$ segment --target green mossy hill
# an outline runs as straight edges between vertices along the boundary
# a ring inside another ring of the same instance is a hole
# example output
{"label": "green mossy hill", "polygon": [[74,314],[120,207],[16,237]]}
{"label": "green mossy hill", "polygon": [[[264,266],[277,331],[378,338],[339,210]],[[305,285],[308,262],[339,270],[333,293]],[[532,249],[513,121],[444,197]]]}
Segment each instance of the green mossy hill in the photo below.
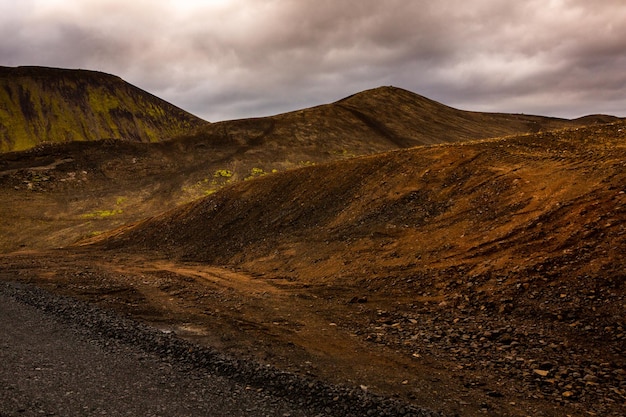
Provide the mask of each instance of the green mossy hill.
{"label": "green mossy hill", "polygon": [[119,139],[141,142],[154,142],[187,133],[205,122],[189,113],[130,84],[115,76],[95,71],[61,69],[38,67],[0,67],[0,152],[29,149],[43,142],[57,142],[87,141],[105,139]]}

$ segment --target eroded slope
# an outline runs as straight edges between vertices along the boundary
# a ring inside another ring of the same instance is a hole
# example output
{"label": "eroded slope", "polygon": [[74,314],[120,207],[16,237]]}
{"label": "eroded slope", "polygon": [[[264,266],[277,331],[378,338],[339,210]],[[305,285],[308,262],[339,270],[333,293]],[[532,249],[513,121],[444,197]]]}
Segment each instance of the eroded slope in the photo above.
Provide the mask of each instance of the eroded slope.
{"label": "eroded slope", "polygon": [[[492,136],[598,123],[612,119],[608,116],[593,116],[573,121],[532,116],[479,113],[456,110],[402,89],[382,87],[354,95],[336,103],[270,117],[208,124],[169,141],[148,144],[117,140],[78,142],[40,146],[27,151],[0,154],[0,193],[4,203],[0,208],[0,216],[9,220],[0,225],[0,251],[6,252],[19,249],[41,249],[63,246],[121,225],[153,215],[215,192],[224,186],[272,173],[320,163],[387,151],[408,146],[461,141]],[[42,111],[53,111],[54,115],[32,115],[47,120],[46,129],[37,127],[39,122],[26,126],[43,132],[66,128],[68,123],[82,123],[88,125],[96,120],[109,120],[107,114],[83,113],[98,110],[86,104],[73,108],[74,114],[57,113],[57,106],[76,105],[88,95],[96,104],[121,106],[133,97],[148,101],[145,94],[114,77],[98,73],[49,70],[54,83],[39,87],[54,90],[45,94],[50,103],[34,106]],[[141,105],[135,113],[127,113],[141,134],[151,134],[148,128],[134,119],[150,116]],[[166,118],[155,121],[179,132],[181,118],[169,122],[174,113],[158,113]],[[20,72],[40,74],[42,70],[20,68]],[[20,117],[11,118],[11,123],[19,123]],[[62,98],[53,101],[54,91]],[[121,135],[122,127],[112,129]]]}

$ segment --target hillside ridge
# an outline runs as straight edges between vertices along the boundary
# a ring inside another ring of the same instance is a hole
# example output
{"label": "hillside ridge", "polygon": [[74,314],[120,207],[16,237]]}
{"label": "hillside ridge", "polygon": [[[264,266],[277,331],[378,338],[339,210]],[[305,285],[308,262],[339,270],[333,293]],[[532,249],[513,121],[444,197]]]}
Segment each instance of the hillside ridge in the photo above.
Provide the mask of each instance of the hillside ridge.
{"label": "hillside ridge", "polygon": [[[194,224],[193,233],[209,236],[213,233],[225,233],[214,240],[222,241],[228,235],[235,235],[234,230],[214,226],[204,208],[218,206],[229,201],[238,206],[242,212],[226,209],[223,213],[243,220],[243,212],[249,213],[244,220],[258,225],[249,232],[260,233],[264,230],[271,234],[278,225],[284,230],[305,230],[311,227],[319,227],[315,216],[305,215],[301,211],[313,210],[315,205],[320,204],[325,208],[318,213],[328,219],[329,234],[335,227],[346,228],[346,223],[328,217],[345,211],[342,205],[355,203],[352,197],[359,196],[358,205],[365,212],[383,216],[392,222],[392,215],[405,216],[411,209],[398,209],[392,212],[367,206],[382,198],[389,199],[395,204],[418,204],[418,200],[389,197],[387,187],[379,189],[372,182],[385,185],[399,181],[398,177],[408,177],[398,194],[413,193],[407,189],[434,190],[437,196],[461,196],[463,192],[459,185],[472,185],[472,192],[485,193],[478,185],[503,181],[492,177],[500,172],[512,172],[519,183],[519,172],[561,161],[554,168],[569,170],[568,166],[588,165],[592,167],[603,157],[603,148],[616,155],[607,159],[607,163],[616,164],[623,146],[621,140],[626,123],[618,122],[595,127],[577,128],[436,146],[397,150],[283,172],[252,182],[241,182],[210,196],[156,217],[167,222],[174,221],[200,209],[196,218],[203,220]],[[247,203],[260,207],[272,207],[281,212],[285,211],[284,207],[268,203],[279,198],[298,214],[296,218],[305,223],[295,223],[290,215],[277,216],[270,210],[254,211]],[[213,239],[196,240],[187,235],[173,246],[184,249],[186,243],[210,244]],[[590,138],[597,136],[596,129],[613,134],[606,139],[612,145],[593,143]],[[238,228],[240,224],[220,215],[213,219],[228,226]],[[620,167],[612,164],[604,175],[598,166],[592,169],[597,176],[609,175]],[[548,186],[567,194],[570,187],[566,182]],[[203,249],[196,251],[204,256],[217,256],[219,251]],[[546,178],[532,187],[546,187],[550,179]],[[448,189],[447,182],[458,179],[455,189]],[[446,173],[446,177],[432,177],[435,170]],[[197,229],[201,224],[210,224],[211,231]],[[368,214],[367,228],[372,228],[373,218]],[[183,228],[174,226],[172,233],[183,233]],[[264,219],[274,219],[269,223],[253,216],[258,214]],[[200,258],[196,260],[215,262],[214,258]],[[188,258],[193,251],[190,247],[184,250]],[[593,188],[597,186],[595,180],[585,186]],[[165,227],[160,226],[154,229],[164,234]],[[525,204],[518,208],[524,213],[528,208]],[[558,194],[546,195],[547,199],[557,198]],[[491,200],[490,205],[497,207],[497,202]],[[584,159],[593,152],[596,157]],[[302,203],[291,207],[294,200]],[[357,222],[358,216],[349,221]],[[174,242],[172,235],[167,240]]]}

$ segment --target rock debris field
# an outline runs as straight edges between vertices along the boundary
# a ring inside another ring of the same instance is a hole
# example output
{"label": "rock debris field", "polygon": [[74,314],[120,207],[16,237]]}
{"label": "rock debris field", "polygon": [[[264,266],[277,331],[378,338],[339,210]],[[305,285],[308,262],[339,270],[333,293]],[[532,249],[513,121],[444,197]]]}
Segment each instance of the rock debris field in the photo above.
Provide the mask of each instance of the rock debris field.
{"label": "rock debris field", "polygon": [[50,295],[44,291],[21,284],[1,283],[0,288],[0,318],[3,330],[0,339],[0,416],[108,415],[113,416],[196,416],[219,415],[246,416],[430,416],[434,417],[442,415],[350,389],[331,386],[305,379],[261,365],[234,360],[181,340],[171,333],[161,331],[68,298]]}

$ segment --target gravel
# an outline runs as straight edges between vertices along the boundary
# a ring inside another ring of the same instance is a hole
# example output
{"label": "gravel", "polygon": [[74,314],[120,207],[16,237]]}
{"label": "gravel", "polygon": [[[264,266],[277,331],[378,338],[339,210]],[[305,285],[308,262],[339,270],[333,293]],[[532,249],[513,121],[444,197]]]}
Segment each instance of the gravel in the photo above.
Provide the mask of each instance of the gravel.
{"label": "gravel", "polygon": [[[626,369],[624,365],[624,329],[623,316],[606,316],[599,319],[593,314],[580,314],[567,320],[537,320],[539,314],[550,314],[556,316],[563,311],[558,303],[546,304],[547,313],[536,307],[517,314],[493,314],[481,312],[480,304],[459,309],[443,303],[422,308],[418,306],[400,311],[377,311],[371,318],[369,328],[361,334],[366,340],[398,349],[407,349],[415,355],[426,354],[448,359],[456,364],[458,373],[469,372],[488,373],[509,383],[501,388],[509,392],[489,391],[487,395],[494,398],[505,398],[519,392],[530,398],[546,399],[554,404],[574,406],[595,415],[622,416],[626,402]],[[585,306],[584,301],[576,300],[576,306]],[[468,388],[474,383],[470,381],[465,383]]]}
{"label": "gravel", "polygon": [[174,333],[162,331],[103,309],[66,297],[58,296],[25,284],[1,282],[0,287],[0,301],[3,311],[0,317],[4,330],[0,336],[0,359],[4,364],[0,373],[0,417],[16,415],[75,415],[79,414],[122,415],[179,415],[316,416],[410,416],[437,417],[443,414],[363,391],[358,387],[332,385],[279,370],[267,365],[240,360],[178,338]]}

